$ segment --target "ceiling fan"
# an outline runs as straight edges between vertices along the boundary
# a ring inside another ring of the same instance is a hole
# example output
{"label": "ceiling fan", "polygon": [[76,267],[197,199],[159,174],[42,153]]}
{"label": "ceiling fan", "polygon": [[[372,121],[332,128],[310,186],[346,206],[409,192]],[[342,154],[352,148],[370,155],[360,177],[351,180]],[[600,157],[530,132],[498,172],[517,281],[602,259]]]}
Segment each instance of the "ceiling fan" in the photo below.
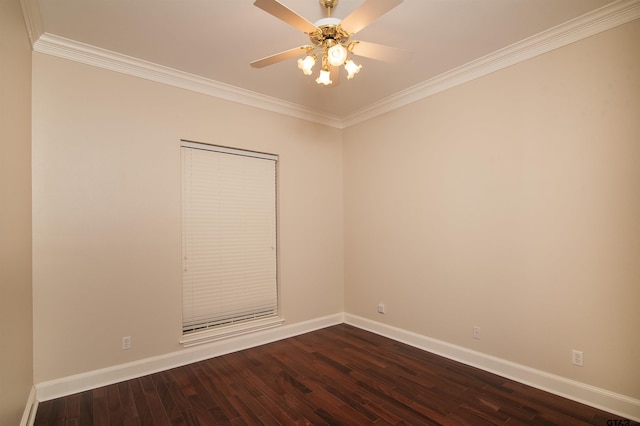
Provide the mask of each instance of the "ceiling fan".
{"label": "ceiling fan", "polygon": [[350,38],[375,20],[400,4],[404,0],[365,0],[362,4],[343,20],[331,16],[331,11],[337,6],[338,0],[319,0],[322,7],[327,8],[327,17],[312,23],[276,0],[255,0],[254,5],[292,26],[307,34],[312,44],[298,47],[251,62],[251,67],[260,68],[297,56],[306,54],[305,58],[298,59],[298,66],[305,75],[310,75],[319,55],[322,55],[320,75],[316,80],[317,84],[330,85],[336,85],[339,77],[339,69],[342,65],[348,73],[347,78],[351,80],[360,70],[363,65],[356,65],[349,55],[351,54],[387,62],[398,62],[408,60],[411,56],[411,52],[379,44],[361,41],[351,41]]}

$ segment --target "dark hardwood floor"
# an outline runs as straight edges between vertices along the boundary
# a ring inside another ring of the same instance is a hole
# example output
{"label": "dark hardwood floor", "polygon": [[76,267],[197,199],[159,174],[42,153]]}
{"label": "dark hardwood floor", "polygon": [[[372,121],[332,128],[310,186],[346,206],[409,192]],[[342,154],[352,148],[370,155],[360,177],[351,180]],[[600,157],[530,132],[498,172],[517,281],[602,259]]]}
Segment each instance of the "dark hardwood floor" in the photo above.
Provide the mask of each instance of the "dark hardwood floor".
{"label": "dark hardwood floor", "polygon": [[429,353],[347,325],[342,324],[273,343],[116,384],[40,403],[35,425],[284,425],[297,424],[332,425],[460,425],[508,424],[513,425],[607,425],[619,417]]}

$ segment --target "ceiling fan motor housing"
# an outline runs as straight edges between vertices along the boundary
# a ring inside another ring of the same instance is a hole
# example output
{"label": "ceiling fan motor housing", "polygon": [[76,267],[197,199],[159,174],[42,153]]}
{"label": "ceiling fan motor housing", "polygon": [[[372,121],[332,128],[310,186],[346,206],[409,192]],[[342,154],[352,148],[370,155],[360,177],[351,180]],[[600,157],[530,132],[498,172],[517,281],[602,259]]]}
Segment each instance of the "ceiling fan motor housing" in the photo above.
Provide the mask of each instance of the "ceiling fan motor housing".
{"label": "ceiling fan motor housing", "polygon": [[327,42],[333,44],[337,43],[344,44],[348,41],[350,34],[343,30],[340,25],[341,20],[334,18],[323,18],[316,22],[315,25],[320,30],[310,34],[309,35],[311,43],[319,47],[324,46]]}
{"label": "ceiling fan motor housing", "polygon": [[331,17],[331,10],[337,6],[339,0],[319,0],[320,4],[328,10],[328,16],[317,21],[314,24],[319,30],[309,35],[311,41],[315,46],[329,48],[336,44],[345,44],[348,40],[351,34],[349,34],[341,28],[340,24],[342,21],[337,18]]}

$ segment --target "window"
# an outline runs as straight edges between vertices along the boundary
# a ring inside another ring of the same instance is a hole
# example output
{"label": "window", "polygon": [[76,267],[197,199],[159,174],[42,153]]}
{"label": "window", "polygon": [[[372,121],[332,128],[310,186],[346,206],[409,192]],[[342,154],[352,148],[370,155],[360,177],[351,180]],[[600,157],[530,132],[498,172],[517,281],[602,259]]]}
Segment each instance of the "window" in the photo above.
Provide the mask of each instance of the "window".
{"label": "window", "polygon": [[278,314],[277,252],[276,239],[276,186],[277,156],[183,141],[181,145],[183,169],[183,231],[183,344],[187,346],[282,324]]}

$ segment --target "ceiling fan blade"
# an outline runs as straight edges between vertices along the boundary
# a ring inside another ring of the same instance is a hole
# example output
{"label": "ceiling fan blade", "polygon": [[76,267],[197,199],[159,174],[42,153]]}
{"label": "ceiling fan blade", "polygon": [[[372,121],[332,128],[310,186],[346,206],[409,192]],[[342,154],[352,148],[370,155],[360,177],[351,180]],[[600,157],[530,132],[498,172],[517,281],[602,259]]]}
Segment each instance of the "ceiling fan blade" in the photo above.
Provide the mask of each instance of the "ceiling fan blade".
{"label": "ceiling fan blade", "polygon": [[356,41],[352,49],[352,53],[356,55],[365,57],[385,62],[393,63],[400,62],[406,62],[410,60],[413,54],[411,51],[368,42]]}
{"label": "ceiling fan blade", "polygon": [[301,46],[285,51],[251,62],[250,65],[255,68],[262,68],[284,60],[307,53],[307,46]]}
{"label": "ceiling fan blade", "polygon": [[318,28],[312,23],[276,0],[255,0],[254,5],[303,32],[309,34],[318,30]]}
{"label": "ceiling fan blade", "polygon": [[366,1],[362,4],[341,22],[341,27],[350,34],[355,34],[384,14],[399,5],[404,0],[364,0]]}

